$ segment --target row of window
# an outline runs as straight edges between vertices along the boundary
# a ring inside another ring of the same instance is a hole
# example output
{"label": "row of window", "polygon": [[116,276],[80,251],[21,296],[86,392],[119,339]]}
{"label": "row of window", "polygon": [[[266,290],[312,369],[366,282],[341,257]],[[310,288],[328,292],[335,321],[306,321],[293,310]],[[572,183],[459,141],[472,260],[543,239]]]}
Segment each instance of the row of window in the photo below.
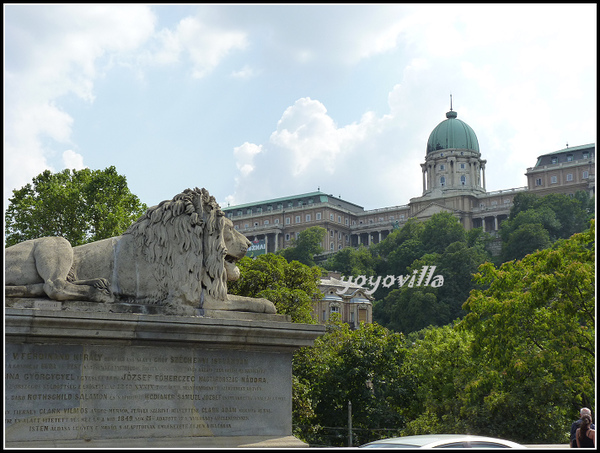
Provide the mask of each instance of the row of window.
{"label": "row of window", "polygon": [[[246,215],[251,215],[254,213],[260,214],[264,212],[271,212],[274,210],[272,205],[267,205],[266,207],[260,206],[252,208],[251,207],[246,209]],[[313,199],[306,200],[298,200],[295,206],[300,207],[308,205],[309,206],[313,205]],[[277,210],[283,210],[283,203],[278,203],[275,208]],[[244,214],[244,210],[240,209],[236,211],[236,215],[240,216]],[[286,205],[290,208],[294,207],[294,201],[289,201]]]}
{"label": "row of window", "polygon": [[[305,214],[305,222],[312,222],[312,214]],[[295,216],[295,224],[301,224],[301,216]],[[291,218],[286,216],[285,222],[286,226],[291,224]],[[400,214],[397,219],[402,221],[406,218],[405,214]],[[318,221],[322,220],[321,213],[316,213],[316,220]],[[396,220],[395,215],[390,215],[387,221],[392,221]],[[277,218],[273,220],[273,224],[278,225],[280,224],[280,219]],[[266,218],[263,222],[263,225],[270,225],[270,220]],[[386,221],[384,217],[379,217],[377,222],[384,222]],[[257,227],[261,224],[257,221],[253,222],[253,227]],[[368,221],[369,224],[374,224],[375,220],[370,218]],[[245,223],[243,228],[247,229],[250,227],[249,223]],[[330,214],[330,220],[334,222],[334,214]],[[349,226],[349,221],[346,217],[345,222],[346,226]],[[353,220],[351,225],[356,226],[356,220]],[[338,223],[341,223],[341,216],[338,216]],[[239,231],[239,225],[235,225],[235,229]],[[364,223],[362,219],[359,223],[361,225]]]}
{"label": "row of window", "polygon": [[[312,214],[305,214],[304,218],[305,222],[312,222]],[[296,224],[302,223],[302,216],[298,215],[294,218]],[[322,220],[322,214],[319,212],[315,214],[315,220],[318,221]],[[285,217],[285,225],[291,225],[292,217]],[[263,220],[263,225],[270,225],[270,220],[268,219]],[[280,224],[280,219],[277,218],[272,221],[276,225]],[[335,215],[330,213],[330,220],[335,222]],[[337,218],[337,223],[342,223],[342,217],[338,215]],[[405,220],[405,215],[403,214],[399,216],[399,220]],[[348,218],[345,218],[345,225],[348,226],[350,222]],[[383,222],[386,220],[382,217],[379,217],[378,222]],[[369,219],[368,221],[369,225],[374,223],[374,219]],[[259,226],[259,222],[254,222],[253,226],[255,227]],[[246,230],[250,225],[247,223],[243,225]],[[395,220],[395,216],[389,216],[389,220]],[[353,220],[351,225],[356,226],[356,220]],[[362,219],[358,224],[363,224]],[[235,229],[240,229],[237,225]]]}
{"label": "row of window", "polygon": [[[496,206],[498,205],[498,201],[496,200],[492,200],[490,203],[491,206]],[[503,202],[505,205],[511,203],[512,200],[510,199],[504,199]],[[482,202],[484,203],[480,203],[479,207],[482,208],[486,207],[486,203]]]}
{"label": "row of window", "polygon": [[[460,178],[461,185],[466,185],[466,176],[464,175],[463,174]],[[446,184],[446,178],[445,176],[441,176],[440,181],[441,186],[445,186]]]}
{"label": "row of window", "polygon": [[[460,163],[459,166],[461,170],[465,170],[467,164],[463,163]],[[445,164],[440,164],[439,166],[439,170],[442,171],[446,170],[445,169]]]}
{"label": "row of window", "polygon": [[[305,222],[312,222],[312,214],[305,214]],[[302,216],[298,215],[295,218],[295,223],[297,224],[302,222]],[[319,211],[315,215],[315,220],[322,220],[322,215]],[[291,217],[285,217],[285,225],[291,225]],[[330,214],[330,220],[335,222],[335,218],[334,214]],[[274,219],[274,224],[280,224],[280,219],[279,218]],[[342,223],[342,217],[338,215],[337,220],[338,223]],[[271,221],[268,219],[264,220],[264,225],[268,225]],[[349,226],[349,221],[346,217],[345,224]],[[258,222],[254,222],[254,226],[258,226]],[[248,228],[249,224],[245,224],[245,228]],[[357,222],[353,221],[353,225]]]}
{"label": "row of window", "polygon": [[[359,322],[367,322],[367,309],[359,309],[358,314]],[[331,305],[329,308],[329,317],[333,314],[341,314],[339,306],[335,305]],[[351,310],[350,315],[350,322],[355,322],[355,312]],[[327,320],[327,312],[324,308],[322,311],[322,319],[323,321]]]}
{"label": "row of window", "polygon": [[[574,161],[574,157],[573,154],[568,154],[566,157],[566,161],[569,162],[570,162]],[[551,163],[553,164],[557,164],[559,161],[559,157],[557,156],[553,156],[551,159]],[[582,159],[589,159],[589,152],[583,152],[582,155]]]}
{"label": "row of window", "polygon": [[[553,184],[557,184],[558,182],[558,178],[555,174],[550,177],[550,183]],[[542,186],[543,184],[543,179],[538,177],[535,181],[535,185],[538,186]],[[566,173],[566,181],[568,182],[572,182],[573,180],[573,175],[572,173],[568,173],[567,175]],[[589,173],[586,169],[582,173],[582,179],[588,179],[589,177]]]}

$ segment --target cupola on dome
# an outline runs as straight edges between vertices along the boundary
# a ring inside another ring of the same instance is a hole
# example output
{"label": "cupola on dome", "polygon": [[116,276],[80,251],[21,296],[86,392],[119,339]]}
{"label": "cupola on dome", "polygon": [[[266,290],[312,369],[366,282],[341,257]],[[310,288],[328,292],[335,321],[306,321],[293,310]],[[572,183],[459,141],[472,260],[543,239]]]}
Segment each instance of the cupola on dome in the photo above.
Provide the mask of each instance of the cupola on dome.
{"label": "cupola on dome", "polygon": [[453,111],[451,106],[450,111],[446,113],[446,119],[437,125],[430,135],[427,144],[427,153],[429,154],[438,150],[451,149],[464,149],[479,152],[479,147],[477,137],[475,133],[471,127],[461,120],[457,119],[457,112]]}

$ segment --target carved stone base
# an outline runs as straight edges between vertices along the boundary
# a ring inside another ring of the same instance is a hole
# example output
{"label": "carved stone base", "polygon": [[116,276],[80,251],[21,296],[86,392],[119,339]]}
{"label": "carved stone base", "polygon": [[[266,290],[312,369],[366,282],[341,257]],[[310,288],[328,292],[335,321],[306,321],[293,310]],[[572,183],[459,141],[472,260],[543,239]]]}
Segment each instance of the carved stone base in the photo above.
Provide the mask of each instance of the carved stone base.
{"label": "carved stone base", "polygon": [[211,449],[218,448],[252,448],[256,449],[263,448],[308,448],[307,444],[292,436],[279,437],[247,436],[238,436],[228,437],[222,436],[220,437],[192,437],[172,439],[162,438],[127,439],[124,443],[123,439],[95,439],[87,441],[75,440],[36,441],[20,442],[9,442],[10,447],[15,448],[91,448],[114,449],[133,448],[154,448],[158,449],[191,448]]}
{"label": "carved stone base", "polygon": [[232,319],[265,320],[284,322],[292,322],[289,315],[257,313],[246,311],[194,309],[194,316],[177,314],[169,312],[169,308],[161,305],[151,305],[147,304],[119,302],[115,303],[102,303],[86,301],[58,301],[45,298],[23,298],[11,297],[5,299],[5,307],[10,308],[51,310],[71,312],[119,313],[176,316],[188,318],[191,317],[202,317]]}
{"label": "carved stone base", "polygon": [[64,305],[48,307],[46,301],[29,300],[32,304],[52,309],[5,308],[5,439],[7,447],[53,448],[58,447],[182,447],[209,448],[306,446],[291,435],[291,360],[293,351],[300,347],[312,345],[315,339],[324,333],[324,326],[289,323],[282,320],[282,315],[260,315],[253,313],[210,313],[197,317],[189,317],[89,311],[68,311]]}

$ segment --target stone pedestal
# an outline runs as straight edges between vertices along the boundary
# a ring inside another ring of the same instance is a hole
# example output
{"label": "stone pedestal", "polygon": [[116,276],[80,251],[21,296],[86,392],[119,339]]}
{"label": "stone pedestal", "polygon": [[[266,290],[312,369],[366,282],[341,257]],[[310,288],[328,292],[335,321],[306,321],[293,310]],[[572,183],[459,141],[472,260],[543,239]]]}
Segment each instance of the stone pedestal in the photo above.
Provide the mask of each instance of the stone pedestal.
{"label": "stone pedestal", "polygon": [[[5,308],[5,438],[7,447],[53,448],[154,447],[276,447],[307,446],[292,436],[291,415],[292,376],[291,363],[293,351],[302,346],[309,346],[325,331],[322,325],[292,324],[287,316],[213,311],[197,317],[182,317],[158,315],[88,311],[68,311],[68,304],[54,302],[51,308],[38,301],[39,308]],[[22,303],[35,306],[37,301],[29,299]]]}

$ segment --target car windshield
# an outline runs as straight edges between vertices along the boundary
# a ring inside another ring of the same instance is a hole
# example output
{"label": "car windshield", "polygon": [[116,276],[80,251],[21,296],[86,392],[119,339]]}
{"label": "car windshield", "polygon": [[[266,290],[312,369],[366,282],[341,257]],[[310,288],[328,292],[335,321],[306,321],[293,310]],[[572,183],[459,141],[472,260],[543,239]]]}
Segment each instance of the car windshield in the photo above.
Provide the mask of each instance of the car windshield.
{"label": "car windshield", "polygon": [[493,442],[485,441],[472,441],[470,442],[471,448],[510,448],[509,446],[502,444]]}

